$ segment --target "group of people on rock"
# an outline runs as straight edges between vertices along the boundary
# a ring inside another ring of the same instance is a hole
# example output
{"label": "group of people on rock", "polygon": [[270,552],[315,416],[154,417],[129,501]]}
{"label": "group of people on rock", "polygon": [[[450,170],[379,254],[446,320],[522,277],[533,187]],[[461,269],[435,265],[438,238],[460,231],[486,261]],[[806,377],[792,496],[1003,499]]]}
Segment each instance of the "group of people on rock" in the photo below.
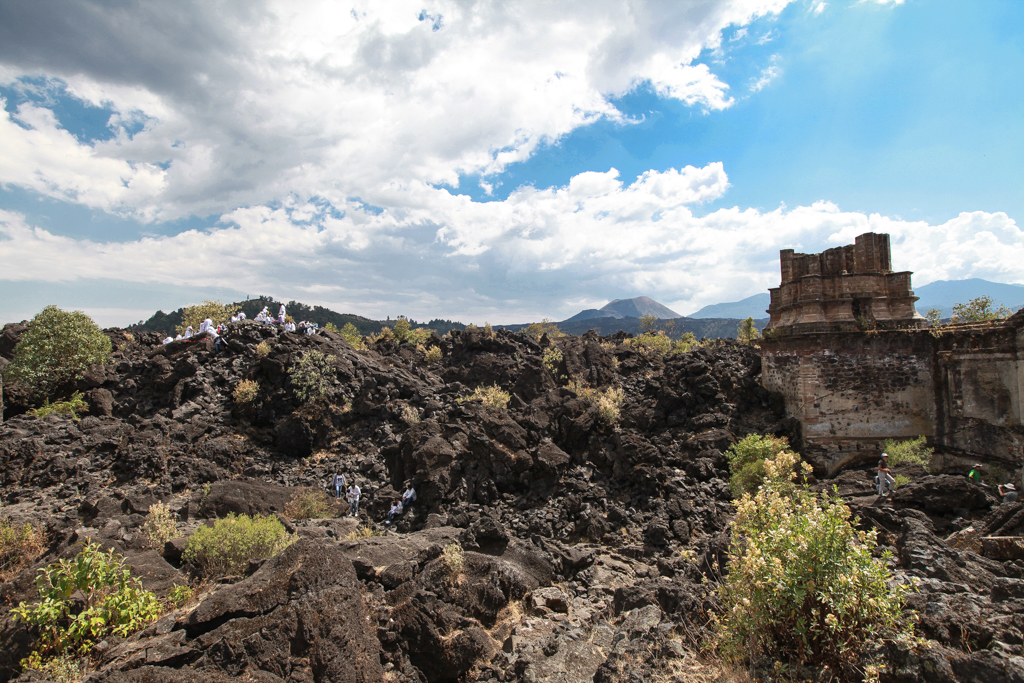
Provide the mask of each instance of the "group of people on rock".
{"label": "group of people on rock", "polygon": [[[879,496],[885,496],[895,491],[895,480],[891,475],[888,463],[888,453],[882,453],[878,466],[878,470],[875,480]],[[997,485],[997,490],[1001,498],[1001,503],[1012,503],[1018,500],[1018,493],[1013,483]],[[983,464],[975,463],[967,475],[968,481],[979,485],[986,486],[982,478]]]}
{"label": "group of people on rock", "polygon": [[[336,500],[341,500],[343,495],[349,504],[349,512],[348,517],[358,517],[358,508],[362,491],[353,479],[350,486],[344,473],[338,470],[332,479]],[[417,499],[417,495],[412,483],[408,483],[400,498],[395,498],[387,515],[386,524],[391,524],[395,517],[401,514],[411,506]]]}
{"label": "group of people on rock", "polygon": [[[316,322],[302,321],[297,324],[293,321],[287,320],[286,309],[285,305],[281,303],[278,315],[276,319],[269,314],[269,308],[265,305],[262,310],[253,320],[265,324],[278,324],[283,325],[283,330],[287,332],[299,332],[308,335],[318,334],[319,328]],[[216,340],[224,333],[226,326],[222,324],[214,327],[212,319],[208,318],[200,324],[198,332],[194,331],[191,325],[186,328],[185,332],[174,337],[167,336],[163,341],[164,344],[208,333]],[[232,323],[248,319],[243,311],[239,311],[229,318]]]}

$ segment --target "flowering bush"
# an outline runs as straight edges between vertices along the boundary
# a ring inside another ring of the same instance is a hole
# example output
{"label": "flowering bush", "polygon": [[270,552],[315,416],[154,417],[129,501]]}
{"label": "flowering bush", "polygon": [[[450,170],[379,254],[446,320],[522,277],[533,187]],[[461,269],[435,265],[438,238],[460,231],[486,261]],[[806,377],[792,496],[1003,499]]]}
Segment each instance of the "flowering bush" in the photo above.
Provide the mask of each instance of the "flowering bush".
{"label": "flowering bush", "polygon": [[749,434],[743,439],[730,446],[725,455],[729,461],[731,473],[730,488],[734,496],[739,496],[745,493],[753,493],[761,484],[764,477],[764,461],[775,457],[789,447],[787,438],[768,435]]}
{"label": "flowering bush", "polygon": [[909,639],[913,634],[912,623],[901,612],[910,586],[895,583],[887,565],[891,553],[871,556],[876,544],[875,531],[859,532],[851,522],[849,509],[838,497],[810,492],[807,486],[796,482],[797,455],[784,451],[764,462],[765,480],[756,495],[744,494],[737,506],[728,563],[728,577],[718,590],[725,612],[718,618],[719,652],[727,661],[757,666],[784,661],[796,666],[829,667],[838,672],[847,671],[856,665],[866,642],[884,638]]}

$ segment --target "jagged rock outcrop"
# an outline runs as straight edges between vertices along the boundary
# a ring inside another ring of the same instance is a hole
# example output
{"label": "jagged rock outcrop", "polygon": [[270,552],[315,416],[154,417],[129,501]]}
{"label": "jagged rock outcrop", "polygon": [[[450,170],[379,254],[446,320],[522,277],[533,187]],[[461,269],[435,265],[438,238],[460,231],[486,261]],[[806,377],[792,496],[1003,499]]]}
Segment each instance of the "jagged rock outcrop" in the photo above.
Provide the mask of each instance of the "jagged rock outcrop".
{"label": "jagged rock outcrop", "polygon": [[[119,330],[107,330],[118,349],[108,366],[92,368],[79,384],[91,407],[78,423],[62,416],[31,418],[16,391],[0,433],[0,484],[5,516],[45,529],[48,549],[35,566],[72,555],[87,538],[122,552],[145,584],[161,595],[191,574],[181,555],[194,528],[230,513],[282,515],[298,490],[325,489],[339,468],[363,488],[360,517],[297,521],[281,518],[298,540],[276,558],[251,562],[246,573],[202,588],[197,602],[167,615],[129,639],[110,638],[95,652],[95,681],[219,681],[243,677],[263,681],[609,681],[682,675],[700,670],[692,651],[705,640],[716,609],[715,584],[724,574],[731,506],[725,449],[749,432],[781,434],[800,442],[778,396],[761,388],[757,350],[724,342],[663,359],[640,356],[618,339],[591,335],[535,340],[520,334],[471,330],[424,342],[442,349],[442,362],[428,365],[422,348],[385,339],[360,352],[329,331],[313,337],[278,332],[276,327],[233,323],[221,352],[208,339],[161,345],[153,334],[130,340]],[[992,493],[952,477],[919,475],[882,505],[874,498],[868,472],[852,471],[832,482],[893,553],[898,577],[922,581],[910,606],[922,613],[921,632],[936,643],[917,652],[893,650],[884,680],[1012,680],[1023,671],[1024,624],[1018,624],[1024,561],[998,560],[948,546],[942,538],[973,523],[993,533],[1015,533],[1024,523],[1019,506],[995,509]],[[326,398],[303,406],[296,398],[287,370],[311,348],[328,354],[332,369]],[[0,681],[13,677],[30,646],[30,633],[5,615],[0,622]],[[582,397],[564,386],[563,377],[579,377],[597,389],[618,385],[625,396],[617,422],[610,423]],[[145,515],[156,501],[167,503],[179,520],[180,537],[157,548],[141,533]],[[32,597],[33,566],[0,586],[0,603],[7,606]],[[419,501],[390,525],[383,524],[385,513],[407,481],[415,484]],[[512,396],[505,409],[467,399],[473,389],[496,384]],[[251,404],[236,404],[231,393],[243,379],[258,381],[260,393]],[[0,356],[10,357],[21,329],[8,325],[0,337]],[[552,344],[564,359],[553,374],[541,361]]]}

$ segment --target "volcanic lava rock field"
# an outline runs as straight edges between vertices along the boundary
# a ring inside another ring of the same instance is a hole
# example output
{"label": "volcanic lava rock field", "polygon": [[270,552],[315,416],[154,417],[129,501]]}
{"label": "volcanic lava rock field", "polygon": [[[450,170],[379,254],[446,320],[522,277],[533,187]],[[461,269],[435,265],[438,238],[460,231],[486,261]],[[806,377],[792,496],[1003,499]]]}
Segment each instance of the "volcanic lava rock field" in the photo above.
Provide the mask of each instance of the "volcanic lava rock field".
{"label": "volcanic lava rock field", "polygon": [[[245,321],[231,324],[221,352],[206,338],[162,345],[158,337],[106,330],[117,350],[106,367],[94,366],[78,383],[91,408],[78,422],[61,415],[30,417],[22,396],[7,394],[7,418],[0,430],[0,483],[5,517],[43,529],[46,548],[39,560],[0,586],[0,681],[22,676],[18,662],[31,651],[32,633],[7,612],[21,600],[33,600],[35,571],[58,558],[72,557],[87,539],[117,550],[158,597],[196,577],[181,552],[194,529],[226,514],[278,514],[298,540],[272,559],[252,560],[243,574],[200,583],[195,600],[127,638],[108,638],[94,647],[89,681],[677,681],[729,680],[706,656],[719,579],[725,574],[732,506],[725,449],[750,432],[800,438],[779,397],[761,387],[758,349],[723,341],[664,358],[640,356],[619,337],[573,336],[535,340],[523,334],[474,329],[429,339],[421,348],[387,339],[358,352],[332,331],[308,337]],[[968,486],[962,476],[917,473],[884,504],[873,496],[869,471],[852,470],[818,486],[837,486],[865,528],[876,527],[898,575],[920,580],[907,608],[919,613],[919,648],[889,651],[882,681],[1024,681],[1024,563],[1010,555],[993,559],[976,541],[950,545],[943,538],[972,526],[976,535],[1016,536],[1024,524],[1024,506],[999,506],[991,490]],[[323,519],[291,520],[284,509],[300,491],[326,489],[339,469],[364,491],[358,520],[337,512]],[[327,396],[304,405],[297,400],[287,370],[311,348],[328,355],[332,368]],[[160,501],[177,515],[181,536],[157,548],[141,531],[147,514]],[[596,389],[618,386],[625,395],[617,421],[603,418],[598,407],[565,386],[572,377]],[[382,523],[406,482],[414,483],[419,500],[392,525]],[[511,395],[504,409],[470,398],[475,389],[496,385]],[[9,359],[24,327],[9,324],[0,336],[0,356]],[[259,382],[259,397],[246,405],[231,397],[242,379]],[[558,366],[546,367],[542,358],[551,345],[560,350]],[[462,550],[457,570],[444,553],[456,543]],[[428,364],[425,350],[440,347],[441,361]]]}

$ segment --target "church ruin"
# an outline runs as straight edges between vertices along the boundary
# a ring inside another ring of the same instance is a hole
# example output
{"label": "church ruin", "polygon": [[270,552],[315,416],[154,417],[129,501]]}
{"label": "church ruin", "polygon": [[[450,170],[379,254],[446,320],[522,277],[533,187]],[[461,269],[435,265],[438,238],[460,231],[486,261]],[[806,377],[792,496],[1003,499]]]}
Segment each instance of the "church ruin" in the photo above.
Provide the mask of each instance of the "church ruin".
{"label": "church ruin", "polygon": [[798,254],[790,250],[781,250],[781,286],[771,289],[770,318],[762,345],[762,383],[785,396],[787,412],[800,422],[805,452],[818,469],[833,474],[845,465],[876,458],[880,442],[887,438],[908,439],[923,435],[954,458],[998,460],[1014,467],[1024,464],[1024,311],[1004,320],[930,328],[915,308],[910,272],[892,271],[889,235],[868,233],[858,236],[854,244],[827,250],[819,254]]}

